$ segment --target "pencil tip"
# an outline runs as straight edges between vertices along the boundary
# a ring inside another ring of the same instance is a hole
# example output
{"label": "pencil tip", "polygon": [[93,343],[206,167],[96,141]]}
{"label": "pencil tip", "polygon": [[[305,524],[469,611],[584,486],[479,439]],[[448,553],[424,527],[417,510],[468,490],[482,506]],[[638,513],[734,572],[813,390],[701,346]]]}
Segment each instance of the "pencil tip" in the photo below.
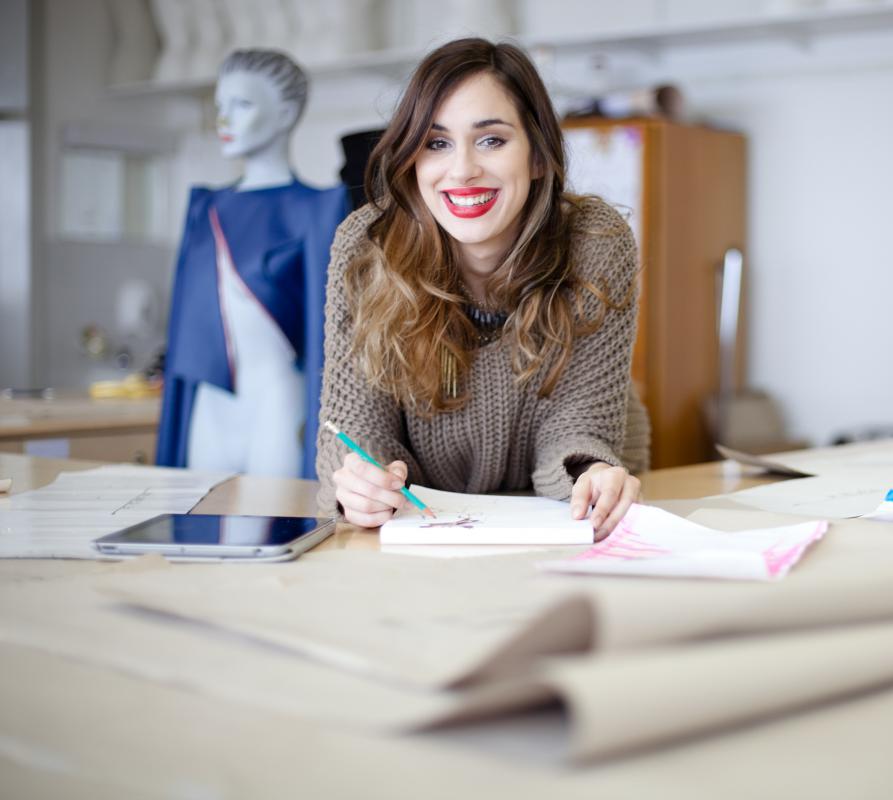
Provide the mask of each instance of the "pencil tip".
{"label": "pencil tip", "polygon": [[432,518],[436,518],[436,516],[434,513],[431,509],[426,507],[423,511],[425,514]]}
{"label": "pencil tip", "polygon": [[341,433],[339,430],[331,421],[327,420],[324,423],[324,427],[328,430],[335,434]]}

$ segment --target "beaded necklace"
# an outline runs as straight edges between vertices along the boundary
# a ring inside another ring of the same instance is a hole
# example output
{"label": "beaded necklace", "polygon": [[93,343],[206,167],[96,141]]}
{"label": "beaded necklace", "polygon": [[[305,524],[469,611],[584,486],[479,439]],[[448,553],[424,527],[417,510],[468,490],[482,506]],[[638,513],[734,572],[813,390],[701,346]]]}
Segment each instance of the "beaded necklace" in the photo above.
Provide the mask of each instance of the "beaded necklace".
{"label": "beaded necklace", "polygon": [[467,304],[462,308],[477,330],[479,345],[485,345],[499,338],[508,316],[507,312],[499,311],[490,311],[475,305]]}
{"label": "beaded necklace", "polygon": [[463,310],[478,331],[479,345],[484,345],[497,339],[501,333],[509,314],[490,304],[482,304],[473,299],[473,295],[465,283],[460,281],[459,288],[465,299]]}

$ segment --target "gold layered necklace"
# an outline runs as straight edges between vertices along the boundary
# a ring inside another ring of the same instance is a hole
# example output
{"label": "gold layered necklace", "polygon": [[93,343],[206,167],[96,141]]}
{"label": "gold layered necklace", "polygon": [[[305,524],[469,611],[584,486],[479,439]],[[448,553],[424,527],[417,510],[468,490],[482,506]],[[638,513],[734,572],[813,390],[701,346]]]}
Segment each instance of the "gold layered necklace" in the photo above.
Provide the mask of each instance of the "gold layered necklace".
{"label": "gold layered necklace", "polygon": [[441,346],[441,362],[442,390],[445,397],[455,399],[458,395],[458,367],[456,359],[452,352],[444,346]]}
{"label": "gold layered necklace", "polygon": [[[460,291],[464,298],[463,311],[472,323],[477,331],[478,346],[482,347],[494,341],[500,337],[509,314],[488,303],[480,303],[473,299],[473,295],[467,286],[460,280],[459,285]],[[458,394],[458,365],[452,352],[443,346],[441,350],[441,363],[442,385],[445,396],[451,398],[456,398]]]}

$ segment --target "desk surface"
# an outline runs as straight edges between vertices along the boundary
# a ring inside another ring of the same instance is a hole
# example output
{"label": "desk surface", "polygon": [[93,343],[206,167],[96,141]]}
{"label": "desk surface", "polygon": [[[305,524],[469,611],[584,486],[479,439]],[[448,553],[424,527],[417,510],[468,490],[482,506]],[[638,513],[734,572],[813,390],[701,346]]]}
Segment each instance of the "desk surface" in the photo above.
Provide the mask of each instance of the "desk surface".
{"label": "desk surface", "polygon": [[[244,514],[298,516],[313,512],[315,505],[316,483],[306,480],[239,476],[216,486],[195,508],[196,512],[214,514]],[[777,479],[729,460],[653,471],[641,476],[644,497],[648,500],[687,499],[725,493],[752,486],[772,482]],[[0,453],[0,477],[13,477],[13,492],[21,492],[48,484],[63,470],[84,469],[97,466],[99,462],[35,458],[14,454]],[[341,525],[335,535],[321,544],[318,550],[351,548],[378,549],[378,536],[348,525]]]}
{"label": "desk surface", "polygon": [[[150,673],[139,674],[88,658],[72,657],[66,650],[82,630],[95,632],[93,579],[109,569],[96,562],[0,562],[0,646],[0,794],[11,797],[108,797],[243,798],[247,797],[378,798],[530,798],[657,797],[670,798],[835,797],[844,794],[861,798],[890,797],[893,777],[888,751],[893,727],[893,688],[881,689],[748,725],[738,726],[644,752],[574,768],[548,760],[566,735],[568,722],[556,709],[426,734],[384,736],[309,719],[279,709],[252,705],[250,684],[262,677],[245,674],[246,699],[220,698]],[[302,513],[312,501],[315,486],[310,482],[239,477],[216,488],[197,508],[206,512]],[[735,465],[719,463],[652,472],[644,477],[644,491],[649,499],[692,497],[726,491],[770,480]],[[46,484],[61,470],[91,468],[92,462],[56,461],[0,454],[0,477],[13,477],[16,492]],[[59,632],[56,640],[13,638],[12,632],[23,613],[36,614],[35,625]],[[375,549],[378,536],[345,528],[324,547]],[[125,614],[102,643],[111,653],[127,651],[129,630]],[[39,592],[38,610],[15,605],[16,588]],[[212,668],[226,671],[227,664],[216,660]]]}

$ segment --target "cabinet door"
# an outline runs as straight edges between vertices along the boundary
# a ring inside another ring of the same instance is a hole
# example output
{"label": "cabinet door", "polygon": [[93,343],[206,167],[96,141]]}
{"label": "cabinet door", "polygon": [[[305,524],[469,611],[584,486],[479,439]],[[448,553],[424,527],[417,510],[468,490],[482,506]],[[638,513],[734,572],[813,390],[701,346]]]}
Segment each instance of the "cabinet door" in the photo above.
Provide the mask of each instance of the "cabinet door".
{"label": "cabinet door", "polygon": [[0,440],[0,453],[14,453],[54,458],[65,458],[120,463],[153,464],[155,456],[156,433],[132,432],[118,433],[112,432],[70,436],[11,439]]}
{"label": "cabinet door", "polygon": [[[646,155],[646,208],[648,253],[643,272],[648,300],[646,333],[648,406],[652,422],[652,466],[657,468],[706,461],[716,457],[704,412],[709,397],[718,390],[717,271],[727,249],[735,247],[745,253],[746,213],[746,144],[743,135],[701,127],[651,122]],[[738,380],[744,369],[743,346],[744,337],[739,329]]]}
{"label": "cabinet door", "polygon": [[156,437],[155,433],[125,433],[119,434],[70,437],[69,457],[73,459],[94,460],[107,462],[120,463],[154,464]]}

